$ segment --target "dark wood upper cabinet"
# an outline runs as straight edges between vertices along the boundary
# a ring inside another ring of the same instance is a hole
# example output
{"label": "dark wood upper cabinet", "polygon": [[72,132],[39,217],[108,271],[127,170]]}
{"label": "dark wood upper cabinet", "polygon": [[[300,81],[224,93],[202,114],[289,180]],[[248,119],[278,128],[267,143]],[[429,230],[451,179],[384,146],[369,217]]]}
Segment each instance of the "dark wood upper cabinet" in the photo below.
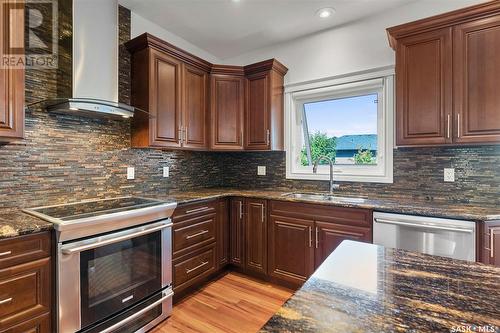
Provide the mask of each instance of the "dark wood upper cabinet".
{"label": "dark wood upper cabinet", "polygon": [[236,266],[243,268],[244,266],[244,198],[230,198],[230,252],[229,250],[230,257],[230,263]]}
{"label": "dark wood upper cabinet", "polygon": [[455,133],[455,142],[460,143],[500,142],[500,96],[499,92],[500,82],[500,14],[495,16],[465,23],[454,27],[453,37],[454,49],[454,81]]}
{"label": "dark wood upper cabinet", "polygon": [[245,204],[247,215],[246,213],[245,226],[245,235],[246,249],[245,253],[246,257],[246,270],[262,274],[267,274],[267,218],[266,213],[267,209],[267,201],[260,199],[247,199]]}
{"label": "dark wood upper cabinet", "polygon": [[244,85],[244,76],[235,74],[212,74],[210,87],[211,93],[210,120],[211,138],[209,147],[213,150],[243,150],[243,144],[244,100],[245,96]]}
{"label": "dark wood upper cabinet", "polygon": [[451,59],[452,41],[451,27],[404,38],[398,41],[396,65],[396,85],[397,107],[396,120],[397,124],[396,139],[397,145],[443,144],[451,141],[452,91],[452,64]]}
{"label": "dark wood upper cabinet", "polygon": [[275,59],[251,65],[245,67],[246,77],[246,97],[245,120],[245,150],[284,150],[284,113],[283,109],[284,87],[284,76],[288,69],[277,61]]}
{"label": "dark wood upper cabinet", "polygon": [[183,118],[183,146],[189,148],[195,148],[202,149],[207,148],[208,138],[206,133],[207,129],[206,123],[207,117],[208,73],[189,65],[183,65],[183,88],[182,90],[184,95],[183,100],[182,114]]}
{"label": "dark wood upper cabinet", "polygon": [[129,41],[126,45],[132,56],[132,105],[150,113],[137,112],[133,119],[132,134],[132,147],[177,148],[199,150],[239,151],[244,150],[284,150],[284,97],[283,88],[284,76],[288,70],[285,66],[273,59],[246,66],[214,65],[153,36],[146,33]]}
{"label": "dark wood upper cabinet", "polygon": [[[24,69],[6,68],[0,68],[0,142],[5,141],[9,141],[23,138],[24,132],[24,102],[25,97],[24,88]],[[16,54],[24,54],[23,50],[24,46],[24,2],[19,1],[20,10],[10,11],[10,9],[18,5],[14,0],[7,3],[2,3],[0,10],[0,16],[2,23],[0,26],[0,36],[2,36],[2,43],[0,43],[0,57],[13,53],[7,48],[12,47],[16,47]]]}
{"label": "dark wood upper cabinet", "polygon": [[500,97],[497,92],[500,81],[500,1],[492,1],[394,27],[388,29],[389,41],[396,53],[396,145],[401,146],[420,146],[458,144],[500,143],[500,113],[498,109]]}

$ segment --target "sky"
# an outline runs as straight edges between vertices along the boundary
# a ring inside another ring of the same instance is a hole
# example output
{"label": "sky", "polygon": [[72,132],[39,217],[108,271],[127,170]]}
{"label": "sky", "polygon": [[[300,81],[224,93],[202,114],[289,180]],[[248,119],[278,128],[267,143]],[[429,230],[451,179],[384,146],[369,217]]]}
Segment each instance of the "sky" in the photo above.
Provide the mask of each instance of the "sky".
{"label": "sky", "polygon": [[308,127],[310,135],[318,131],[325,133],[330,137],[338,137],[351,134],[377,134],[377,104],[373,102],[377,99],[377,94],[368,95],[353,97],[310,103],[304,105],[308,121]]}

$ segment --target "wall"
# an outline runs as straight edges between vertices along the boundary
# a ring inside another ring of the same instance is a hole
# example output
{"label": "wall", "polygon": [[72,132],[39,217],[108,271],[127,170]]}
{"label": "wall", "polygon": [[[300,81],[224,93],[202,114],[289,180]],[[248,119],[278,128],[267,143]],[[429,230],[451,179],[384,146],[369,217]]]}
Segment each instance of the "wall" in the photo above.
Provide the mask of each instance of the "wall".
{"label": "wall", "polygon": [[[407,5],[399,7],[376,16],[319,33],[269,47],[264,48],[232,58],[224,59],[224,64],[244,65],[271,58],[276,58],[288,67],[289,71],[285,79],[285,83],[294,83],[350,73],[394,64],[394,52],[389,46],[386,31],[388,27],[460,8],[477,3],[484,2],[476,0],[419,0]],[[334,15],[331,20],[336,20]]]}
{"label": "wall", "polygon": [[203,59],[212,63],[222,63],[222,61],[210,53],[194,45],[182,38],[152,22],[144,18],[136,13],[132,12],[131,15],[131,37],[133,38],[147,32],[168,42]]}
{"label": "wall", "polygon": [[[100,197],[127,195],[143,195],[165,193],[172,189],[190,189],[200,187],[222,186],[222,162],[218,154],[198,152],[169,152],[150,149],[130,149],[130,120],[95,120],[88,118],[65,115],[50,114],[38,108],[32,107],[26,114],[25,140],[14,143],[0,145],[0,208],[11,207],[30,207]],[[66,40],[60,42],[60,57],[65,60],[57,71],[26,69],[26,103],[57,96],[62,85],[67,94],[71,73],[71,43]],[[123,45],[120,45],[120,101],[128,101],[130,94],[130,60],[123,51]],[[127,10],[120,8],[120,42],[126,42],[130,33],[130,16]],[[61,37],[71,36],[71,6],[59,6],[66,9],[60,16]],[[126,180],[126,166],[136,166],[136,180]],[[170,166],[170,179],[162,178],[162,166]],[[60,5],[64,5],[65,1],[60,1]]]}

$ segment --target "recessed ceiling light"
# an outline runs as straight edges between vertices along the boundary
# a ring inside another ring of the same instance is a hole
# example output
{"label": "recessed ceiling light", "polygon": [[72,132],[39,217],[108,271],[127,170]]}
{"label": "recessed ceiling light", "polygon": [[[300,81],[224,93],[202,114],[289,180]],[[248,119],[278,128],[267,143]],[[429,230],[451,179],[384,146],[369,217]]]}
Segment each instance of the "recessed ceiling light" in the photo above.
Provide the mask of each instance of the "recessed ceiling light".
{"label": "recessed ceiling light", "polygon": [[316,13],[317,16],[323,19],[331,17],[335,12],[336,11],[332,8],[328,7],[327,8],[323,8],[319,9]]}

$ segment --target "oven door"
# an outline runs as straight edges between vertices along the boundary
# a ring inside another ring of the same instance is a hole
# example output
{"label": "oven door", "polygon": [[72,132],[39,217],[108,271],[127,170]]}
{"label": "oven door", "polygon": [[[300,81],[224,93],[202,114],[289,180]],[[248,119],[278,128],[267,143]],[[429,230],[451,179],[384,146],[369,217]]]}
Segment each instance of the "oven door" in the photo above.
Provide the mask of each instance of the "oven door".
{"label": "oven door", "polygon": [[98,323],[108,320],[120,312],[143,301],[171,284],[171,220],[165,220],[159,222],[79,241],[59,245],[58,256],[58,302],[59,332],[75,332]]}

